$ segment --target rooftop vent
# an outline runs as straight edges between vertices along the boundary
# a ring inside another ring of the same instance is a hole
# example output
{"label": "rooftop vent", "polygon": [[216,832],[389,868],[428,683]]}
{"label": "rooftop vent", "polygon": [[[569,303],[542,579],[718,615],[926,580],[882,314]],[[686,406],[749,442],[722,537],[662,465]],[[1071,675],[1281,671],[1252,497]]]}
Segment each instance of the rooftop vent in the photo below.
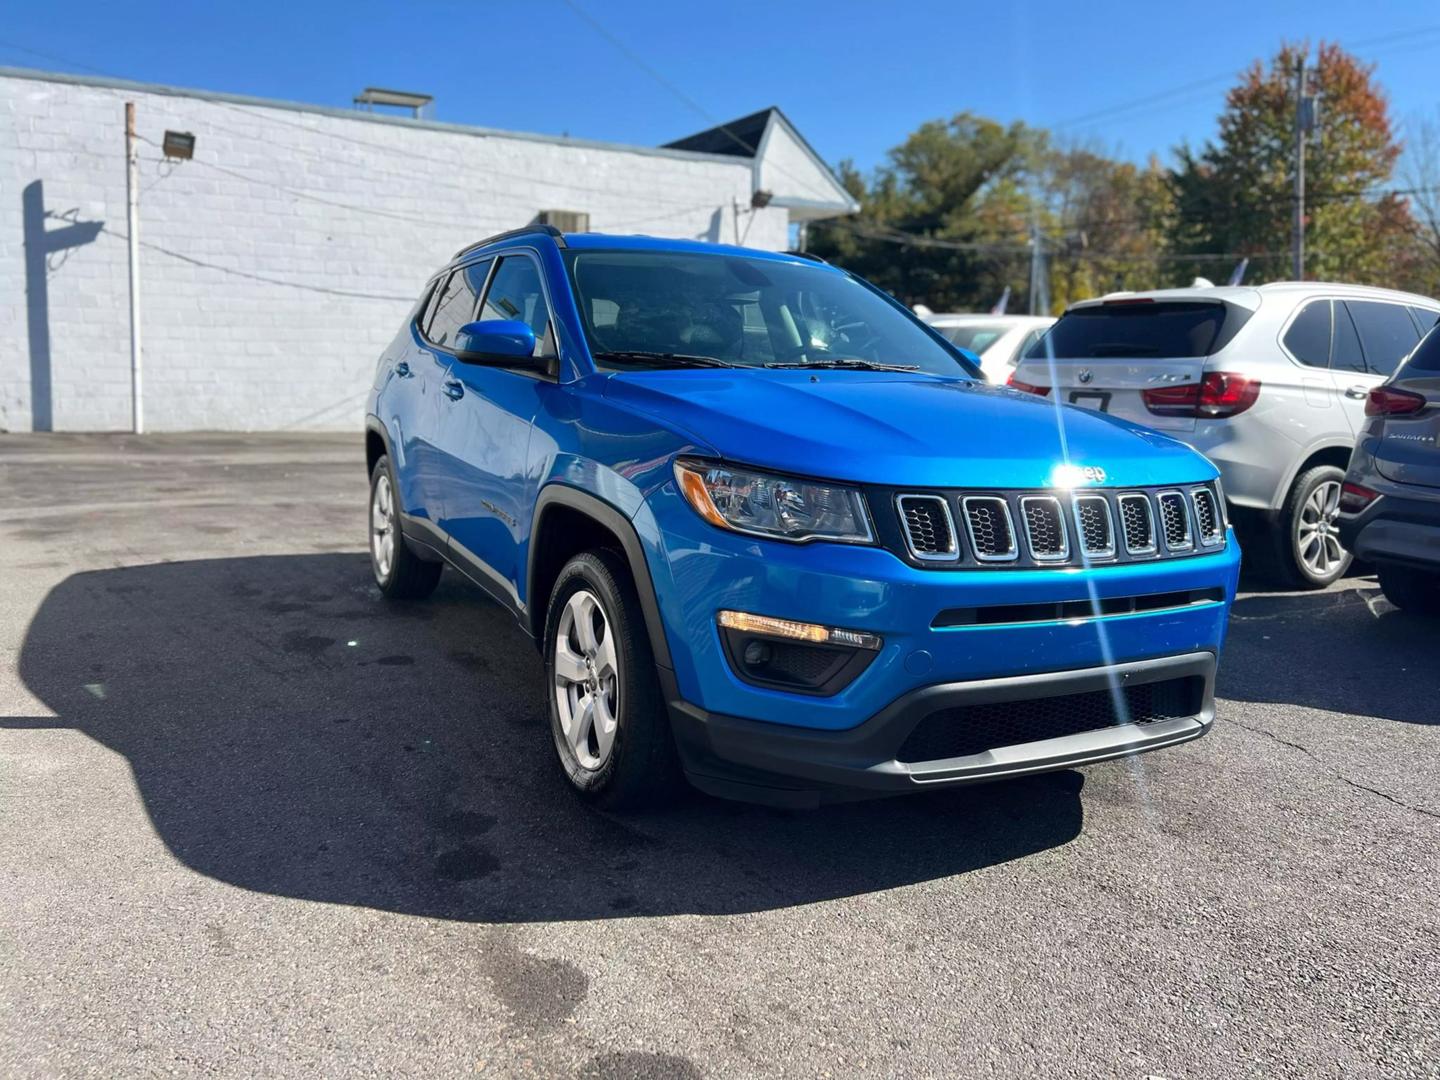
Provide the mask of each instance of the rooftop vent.
{"label": "rooftop vent", "polygon": [[430,117],[434,98],[430,95],[372,87],[367,87],[353,99],[355,106],[373,112],[376,106],[401,108],[410,110],[412,118],[423,119]]}

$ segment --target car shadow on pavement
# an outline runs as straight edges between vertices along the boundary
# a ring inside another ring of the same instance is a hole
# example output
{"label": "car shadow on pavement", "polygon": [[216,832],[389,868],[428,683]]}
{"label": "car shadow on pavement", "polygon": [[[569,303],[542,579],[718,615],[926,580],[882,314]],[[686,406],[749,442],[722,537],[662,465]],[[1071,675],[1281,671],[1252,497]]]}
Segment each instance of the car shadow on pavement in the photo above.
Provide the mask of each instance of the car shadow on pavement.
{"label": "car shadow on pavement", "polygon": [[697,797],[667,812],[624,818],[596,813],[571,795],[554,767],[539,697],[541,667],[534,648],[507,615],[451,573],[424,604],[388,605],[373,587],[364,554],[312,554],[164,563],[75,574],[51,590],[34,616],[19,656],[22,681],[57,717],[0,719],[0,728],[75,728],[126,757],[157,834],[185,865],[219,880],[264,893],[444,918],[505,922],[758,911],[875,891],[972,871],[1065,844],[1082,829],[1081,775],[1072,772],[905,798],[787,813]]}
{"label": "car shadow on pavement", "polygon": [[1288,704],[1421,725],[1440,725],[1440,621],[1401,612],[1386,601],[1371,577],[1322,591],[1241,596],[1235,601],[1216,694],[1230,700]]}

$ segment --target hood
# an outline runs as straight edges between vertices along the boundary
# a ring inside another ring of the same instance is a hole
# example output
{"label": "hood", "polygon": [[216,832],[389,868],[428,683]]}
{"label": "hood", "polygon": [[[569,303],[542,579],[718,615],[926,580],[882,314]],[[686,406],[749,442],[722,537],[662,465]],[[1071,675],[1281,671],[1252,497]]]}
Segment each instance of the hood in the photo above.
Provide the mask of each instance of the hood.
{"label": "hood", "polygon": [[687,369],[614,374],[606,379],[606,398],[647,415],[712,448],[725,460],[814,477],[890,486],[1031,488],[1055,486],[1054,469],[1063,463],[1105,470],[1104,486],[1138,486],[1203,481],[1217,474],[1207,459],[1178,441],[1126,421],[1005,388],[921,374],[869,372]]}

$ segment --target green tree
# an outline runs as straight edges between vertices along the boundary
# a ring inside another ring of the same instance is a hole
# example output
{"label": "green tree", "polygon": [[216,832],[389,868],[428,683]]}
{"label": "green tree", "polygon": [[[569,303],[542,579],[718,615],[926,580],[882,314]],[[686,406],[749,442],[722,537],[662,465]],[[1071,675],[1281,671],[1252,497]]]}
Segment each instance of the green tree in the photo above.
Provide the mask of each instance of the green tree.
{"label": "green tree", "polygon": [[[1250,281],[1291,277],[1290,255],[1293,210],[1295,71],[1308,46],[1286,44],[1266,67],[1257,61],[1228,96],[1216,140],[1198,152],[1182,146],[1170,178],[1175,204],[1170,246],[1180,253],[1226,253],[1213,261],[1192,265],[1192,272],[1227,275],[1238,254],[1251,257]],[[1391,180],[1401,148],[1393,133],[1386,98],[1373,79],[1373,70],[1336,45],[1322,43],[1310,75],[1310,90],[1321,98],[1320,124],[1306,147],[1307,278],[1391,285],[1397,276],[1396,253],[1413,251],[1413,224],[1403,197],[1375,190]]]}

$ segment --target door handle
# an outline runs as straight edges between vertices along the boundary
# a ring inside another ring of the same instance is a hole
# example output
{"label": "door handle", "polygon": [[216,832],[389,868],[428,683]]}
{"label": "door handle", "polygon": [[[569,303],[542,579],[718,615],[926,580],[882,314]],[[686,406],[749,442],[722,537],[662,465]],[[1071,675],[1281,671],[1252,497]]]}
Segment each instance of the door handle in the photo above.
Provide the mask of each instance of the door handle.
{"label": "door handle", "polygon": [[1369,387],[1357,384],[1347,388],[1344,393],[1347,398],[1358,400],[1363,400],[1368,397]]}
{"label": "door handle", "polygon": [[464,395],[464,387],[462,382],[454,379],[448,379],[443,382],[443,393],[452,400],[460,400]]}
{"label": "door handle", "polygon": [[411,376],[411,369],[407,361],[402,361],[394,366],[394,372],[398,377],[407,378]]}

